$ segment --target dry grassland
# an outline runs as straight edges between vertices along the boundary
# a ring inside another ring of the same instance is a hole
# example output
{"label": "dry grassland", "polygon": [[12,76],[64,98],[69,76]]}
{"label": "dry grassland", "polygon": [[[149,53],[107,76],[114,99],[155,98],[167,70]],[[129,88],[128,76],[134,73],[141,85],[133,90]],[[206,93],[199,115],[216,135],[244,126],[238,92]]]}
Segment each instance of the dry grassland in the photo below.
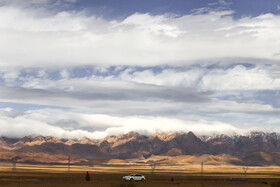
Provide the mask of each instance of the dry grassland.
{"label": "dry grassland", "polygon": [[[72,165],[69,170],[68,165],[37,165],[21,164],[17,163],[16,168],[13,168],[11,163],[0,163],[0,186],[9,187],[63,187],[65,186],[70,187],[74,186],[83,187],[91,186],[92,187],[102,186],[107,187],[156,187],[209,187],[231,187],[235,186],[242,187],[260,187],[277,186],[277,182],[280,181],[280,167],[273,166],[269,167],[249,167],[246,176],[241,166],[233,166],[229,165],[223,166],[205,165],[203,168],[203,174],[201,174],[201,165],[179,165],[175,166],[167,165],[162,165],[156,166],[155,173],[152,173],[149,165],[133,164],[127,164],[121,163],[113,165],[105,165],[83,166]],[[147,180],[146,182],[129,182],[125,183],[121,181],[122,176],[130,173],[141,173],[145,175]],[[90,172],[91,181],[85,181],[86,171]]]}

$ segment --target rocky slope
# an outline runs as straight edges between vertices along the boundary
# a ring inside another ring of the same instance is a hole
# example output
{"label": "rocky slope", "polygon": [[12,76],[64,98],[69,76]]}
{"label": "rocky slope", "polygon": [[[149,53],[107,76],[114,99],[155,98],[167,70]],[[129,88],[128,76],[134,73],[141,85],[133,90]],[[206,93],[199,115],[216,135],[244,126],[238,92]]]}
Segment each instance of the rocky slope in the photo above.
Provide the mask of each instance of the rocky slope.
{"label": "rocky slope", "polygon": [[[100,140],[93,140],[86,138],[79,140],[73,140],[61,139],[49,136],[48,137],[38,136],[34,137],[30,136],[19,139],[4,137],[0,137],[0,159],[5,160],[12,159],[13,156],[2,156],[8,152],[12,155],[19,155],[24,153],[26,158],[30,155],[39,154],[46,154],[58,158],[64,158],[69,155],[78,161],[83,162],[94,160],[125,159],[129,159],[133,158],[140,159],[145,159],[155,155],[168,156],[191,155],[201,156],[204,155],[227,155],[239,159],[239,161],[231,164],[264,165],[280,165],[280,139],[280,135],[276,133],[253,132],[245,136],[238,135],[230,136],[225,135],[213,136],[203,136],[199,137],[191,132],[185,133],[163,133],[150,136],[145,136],[132,132],[116,136],[110,136]],[[25,159],[29,161],[33,159]],[[41,160],[37,162],[45,162]]]}

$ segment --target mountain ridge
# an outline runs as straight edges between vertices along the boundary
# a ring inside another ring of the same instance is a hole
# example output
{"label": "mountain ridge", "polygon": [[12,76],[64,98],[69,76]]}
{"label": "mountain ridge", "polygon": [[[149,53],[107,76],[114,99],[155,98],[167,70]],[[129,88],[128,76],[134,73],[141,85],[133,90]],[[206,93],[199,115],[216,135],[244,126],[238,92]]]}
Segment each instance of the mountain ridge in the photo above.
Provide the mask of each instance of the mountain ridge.
{"label": "mountain ridge", "polygon": [[[241,164],[258,165],[280,165],[280,157],[278,153],[280,150],[280,134],[276,133],[252,132],[247,135],[236,135],[230,136],[226,135],[204,136],[196,136],[193,132],[183,133],[159,133],[149,136],[142,135],[135,132],[130,132],[125,134],[121,134],[117,136],[108,136],[102,139],[91,139],[87,138],[77,139],[61,139],[51,136],[26,136],[22,138],[16,138],[0,137],[0,153],[5,152],[10,152],[16,154],[27,154],[42,154],[72,156],[83,162],[89,162],[100,159],[106,160],[115,159],[145,159],[154,155],[174,157],[184,155],[194,155],[198,156],[209,155],[227,155],[240,159],[237,163]],[[0,160],[8,160],[8,157],[2,158],[0,155]],[[67,158],[61,156],[58,158]]]}

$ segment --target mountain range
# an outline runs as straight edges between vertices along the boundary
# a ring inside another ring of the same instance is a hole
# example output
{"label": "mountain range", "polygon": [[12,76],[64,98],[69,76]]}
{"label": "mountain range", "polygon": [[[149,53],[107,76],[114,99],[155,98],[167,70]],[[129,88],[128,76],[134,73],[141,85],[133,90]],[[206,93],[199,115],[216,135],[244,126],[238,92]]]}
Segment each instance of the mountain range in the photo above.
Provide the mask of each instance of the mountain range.
{"label": "mountain range", "polygon": [[15,159],[19,162],[42,163],[68,163],[70,159],[72,164],[107,163],[111,160],[122,160],[135,159],[146,161],[157,156],[168,158],[171,163],[173,158],[179,158],[180,156],[196,158],[189,162],[195,163],[207,156],[207,162],[214,164],[255,165],[280,165],[280,134],[276,133],[252,132],[247,135],[234,135],[196,136],[193,132],[183,133],[160,133],[150,136],[143,135],[133,132],[116,136],[109,136],[102,139],[91,139],[87,138],[79,139],[61,139],[50,136],[45,137],[41,136],[28,136],[21,138],[0,137],[0,161],[10,161]]}

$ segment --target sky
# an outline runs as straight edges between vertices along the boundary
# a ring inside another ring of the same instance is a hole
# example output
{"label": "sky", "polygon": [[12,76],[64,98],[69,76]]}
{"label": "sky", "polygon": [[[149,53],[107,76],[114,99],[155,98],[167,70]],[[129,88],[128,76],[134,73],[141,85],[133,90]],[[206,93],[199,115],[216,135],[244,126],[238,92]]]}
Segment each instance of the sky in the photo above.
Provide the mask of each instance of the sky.
{"label": "sky", "polygon": [[274,0],[119,0],[0,0],[0,136],[19,137],[33,135],[54,136],[64,138],[102,138],[109,135],[116,135],[133,131],[146,135],[164,132],[193,132],[198,135],[233,134],[245,134],[253,131],[280,132],[280,1]]}

